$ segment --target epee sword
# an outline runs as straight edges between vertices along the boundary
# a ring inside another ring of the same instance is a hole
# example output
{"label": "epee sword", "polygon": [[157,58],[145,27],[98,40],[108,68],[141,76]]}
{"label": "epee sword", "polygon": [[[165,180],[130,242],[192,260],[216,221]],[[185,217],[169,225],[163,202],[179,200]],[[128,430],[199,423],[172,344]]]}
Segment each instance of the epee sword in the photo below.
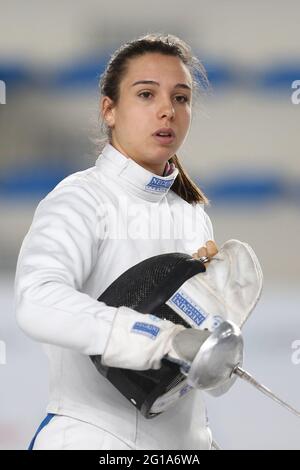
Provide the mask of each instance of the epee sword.
{"label": "epee sword", "polygon": [[240,366],[243,359],[243,339],[239,327],[230,321],[224,321],[218,326],[201,346],[190,367],[187,373],[187,380],[190,385],[196,388],[206,390],[225,387],[230,382],[234,380],[238,377],[244,380],[253,386],[258,390],[300,418],[300,412],[285,401],[277,396],[269,389],[260,383],[249,373]]}

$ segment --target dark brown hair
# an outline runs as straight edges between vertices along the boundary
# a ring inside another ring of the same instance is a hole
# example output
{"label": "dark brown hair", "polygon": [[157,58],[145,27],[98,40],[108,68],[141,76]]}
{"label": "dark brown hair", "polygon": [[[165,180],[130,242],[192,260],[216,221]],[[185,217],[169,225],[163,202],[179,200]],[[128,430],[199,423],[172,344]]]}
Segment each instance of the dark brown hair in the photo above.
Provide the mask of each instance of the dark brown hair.
{"label": "dark brown hair", "polygon": [[[205,69],[201,63],[192,53],[190,48],[184,41],[173,35],[169,34],[165,35],[158,33],[151,33],[138,38],[124,44],[114,52],[100,78],[99,86],[101,97],[108,96],[115,104],[119,101],[120,84],[127,71],[129,59],[149,53],[159,53],[180,58],[190,71],[192,79],[194,95],[199,96],[204,88],[208,88],[208,81]],[[202,191],[190,178],[182,166],[176,154],[168,160],[174,163],[179,172],[171,188],[177,194],[183,199],[189,203],[195,204],[198,203],[209,204],[209,201]],[[106,143],[111,142],[112,131],[103,118],[100,126],[105,137],[99,141],[102,149]]]}

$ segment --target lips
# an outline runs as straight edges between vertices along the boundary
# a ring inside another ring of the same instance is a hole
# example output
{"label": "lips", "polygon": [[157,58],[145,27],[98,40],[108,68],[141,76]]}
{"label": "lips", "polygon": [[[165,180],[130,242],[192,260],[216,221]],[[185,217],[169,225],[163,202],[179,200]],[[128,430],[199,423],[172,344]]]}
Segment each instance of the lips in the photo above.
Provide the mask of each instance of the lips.
{"label": "lips", "polygon": [[156,135],[163,134],[170,136],[168,137],[172,136],[170,137],[175,137],[175,133],[172,128],[161,128],[157,130],[153,135],[158,136]]}
{"label": "lips", "polygon": [[168,144],[172,143],[175,139],[175,132],[170,128],[160,128],[162,129],[158,129],[153,135],[155,139],[155,140],[161,144]]}

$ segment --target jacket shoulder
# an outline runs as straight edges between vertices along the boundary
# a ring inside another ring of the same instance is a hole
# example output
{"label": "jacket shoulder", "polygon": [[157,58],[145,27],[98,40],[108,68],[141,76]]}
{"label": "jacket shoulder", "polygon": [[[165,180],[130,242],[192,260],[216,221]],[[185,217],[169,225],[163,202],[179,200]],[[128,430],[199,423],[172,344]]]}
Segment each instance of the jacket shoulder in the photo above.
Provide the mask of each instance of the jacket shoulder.
{"label": "jacket shoulder", "polygon": [[97,171],[96,167],[90,167],[88,169],[76,172],[69,175],[62,180],[43,198],[41,202],[57,197],[61,196],[61,197],[69,195],[73,193],[79,198],[85,195],[96,202],[100,200],[100,193],[99,189],[101,185],[97,175]]}

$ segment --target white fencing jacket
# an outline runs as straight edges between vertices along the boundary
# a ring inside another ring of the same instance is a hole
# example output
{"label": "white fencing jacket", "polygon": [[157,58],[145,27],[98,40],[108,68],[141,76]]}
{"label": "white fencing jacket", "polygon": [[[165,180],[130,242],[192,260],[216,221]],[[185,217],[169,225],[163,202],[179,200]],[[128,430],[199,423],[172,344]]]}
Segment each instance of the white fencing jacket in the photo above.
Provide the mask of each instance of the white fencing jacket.
{"label": "white fencing jacket", "polygon": [[108,381],[98,373],[89,356],[103,353],[117,309],[97,300],[101,293],[121,274],[134,265],[152,256],[170,252],[182,252],[191,254],[213,237],[212,225],[201,204],[188,204],[170,189],[178,173],[177,169],[171,168],[171,173],[166,176],[155,175],[118,151],[110,143],[106,145],[93,167],[70,175],[60,182],[37,206],[30,229],[24,239],[18,258],[15,281],[15,308],[19,327],[33,339],[44,344],[50,362],[50,400],[46,412],[72,417],[93,424],[119,437],[135,449],[209,449],[211,444],[211,434],[207,424],[205,408],[200,391],[193,390],[165,412],[153,419],[145,419],[125,397]]}

